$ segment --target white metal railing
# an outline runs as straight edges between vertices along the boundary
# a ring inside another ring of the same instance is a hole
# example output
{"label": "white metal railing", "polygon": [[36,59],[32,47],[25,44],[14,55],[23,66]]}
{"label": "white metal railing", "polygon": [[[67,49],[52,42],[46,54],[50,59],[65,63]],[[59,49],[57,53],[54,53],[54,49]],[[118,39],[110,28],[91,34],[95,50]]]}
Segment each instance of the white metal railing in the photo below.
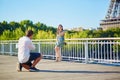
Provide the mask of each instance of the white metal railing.
{"label": "white metal railing", "polygon": [[[106,63],[113,63],[111,64],[115,63],[120,64],[120,38],[83,38],[81,39],[66,39],[67,45],[64,46],[61,50],[61,52],[63,60],[69,60],[69,61],[71,60],[83,62],[87,63],[89,62]],[[54,49],[55,45],[55,39],[45,39],[43,40],[33,40],[34,45],[35,43],[36,49],[33,51],[38,52],[44,53],[43,54],[44,58],[49,58],[54,59],[55,57],[55,53]],[[0,41],[0,54],[5,55],[5,54],[12,55],[17,55],[17,50],[16,45],[18,41],[14,40],[7,40],[5,41]]]}

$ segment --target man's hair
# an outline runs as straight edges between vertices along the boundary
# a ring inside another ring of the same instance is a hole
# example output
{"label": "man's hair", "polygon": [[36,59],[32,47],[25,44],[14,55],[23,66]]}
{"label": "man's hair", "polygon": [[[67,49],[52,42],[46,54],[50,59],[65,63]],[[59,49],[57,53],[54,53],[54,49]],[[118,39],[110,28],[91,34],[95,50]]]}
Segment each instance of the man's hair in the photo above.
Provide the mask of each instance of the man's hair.
{"label": "man's hair", "polygon": [[26,36],[29,37],[33,35],[33,31],[31,30],[29,30],[26,32]]}

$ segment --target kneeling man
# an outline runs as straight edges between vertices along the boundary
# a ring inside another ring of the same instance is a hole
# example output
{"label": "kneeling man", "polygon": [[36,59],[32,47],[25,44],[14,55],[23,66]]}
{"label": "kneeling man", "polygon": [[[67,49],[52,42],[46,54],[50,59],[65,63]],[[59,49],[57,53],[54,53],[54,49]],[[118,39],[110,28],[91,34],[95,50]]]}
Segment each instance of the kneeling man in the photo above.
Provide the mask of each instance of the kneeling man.
{"label": "kneeling man", "polygon": [[35,48],[35,46],[33,44],[31,38],[32,40],[33,35],[33,31],[32,30],[28,30],[26,33],[26,36],[21,37],[18,42],[18,60],[19,62],[17,66],[17,71],[22,71],[22,67],[23,67],[31,72],[38,71],[40,70],[35,67],[38,62],[42,59],[42,54],[38,53],[34,53],[30,52],[30,50],[34,50]]}

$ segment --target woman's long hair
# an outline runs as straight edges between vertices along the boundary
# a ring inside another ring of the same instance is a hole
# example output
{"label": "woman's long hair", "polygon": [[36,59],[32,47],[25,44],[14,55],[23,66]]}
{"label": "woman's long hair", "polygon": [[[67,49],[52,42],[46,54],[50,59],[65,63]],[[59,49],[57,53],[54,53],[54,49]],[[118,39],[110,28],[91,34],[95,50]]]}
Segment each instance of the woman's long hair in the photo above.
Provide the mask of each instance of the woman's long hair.
{"label": "woman's long hair", "polygon": [[62,32],[63,30],[63,26],[60,24],[59,23],[57,30],[57,34],[59,34],[61,32],[59,28],[60,27],[62,27]]}

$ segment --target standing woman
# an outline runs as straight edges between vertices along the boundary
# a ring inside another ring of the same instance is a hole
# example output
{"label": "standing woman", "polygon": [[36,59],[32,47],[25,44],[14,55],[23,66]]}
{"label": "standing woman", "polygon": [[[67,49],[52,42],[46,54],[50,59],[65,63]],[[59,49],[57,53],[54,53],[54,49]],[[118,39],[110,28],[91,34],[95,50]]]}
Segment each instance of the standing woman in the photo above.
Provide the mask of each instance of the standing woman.
{"label": "standing woman", "polygon": [[60,24],[59,23],[57,30],[57,39],[55,47],[56,58],[56,62],[62,61],[60,60],[62,59],[61,56],[60,48],[63,47],[64,43],[64,37],[65,33],[63,29],[63,26]]}

